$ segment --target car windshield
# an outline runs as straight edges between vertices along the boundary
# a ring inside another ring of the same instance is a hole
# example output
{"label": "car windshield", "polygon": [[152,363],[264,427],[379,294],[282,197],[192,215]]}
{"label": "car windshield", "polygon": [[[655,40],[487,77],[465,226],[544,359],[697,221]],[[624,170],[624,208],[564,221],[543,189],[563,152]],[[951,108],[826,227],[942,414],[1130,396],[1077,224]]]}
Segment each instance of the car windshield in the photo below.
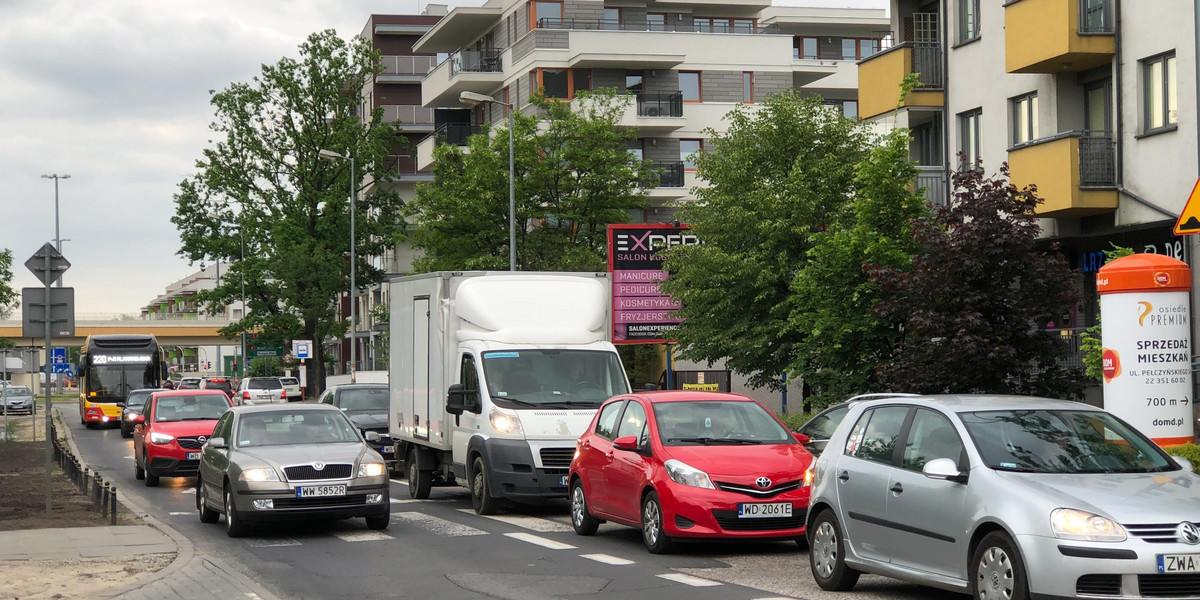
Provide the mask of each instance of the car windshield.
{"label": "car windshield", "polygon": [[489,393],[496,404],[509,408],[547,408],[596,407],[609,397],[629,391],[625,373],[614,352],[544,349],[543,350],[493,351],[483,353],[483,367]]}
{"label": "car windshield", "polygon": [[660,439],[666,446],[725,444],[792,444],[797,442],[787,429],[757,403],[742,401],[691,401],[687,402],[660,402],[653,405]]}
{"label": "car windshield", "polygon": [[169,422],[218,419],[230,406],[225,396],[207,394],[205,395],[179,396],[170,396],[159,398],[154,408],[154,422]]}
{"label": "car windshield", "polygon": [[273,379],[252,379],[247,382],[247,389],[262,390],[275,390],[283,388],[279,379],[271,378]]}
{"label": "car windshield", "polygon": [[387,411],[389,406],[389,397],[387,388],[379,388],[375,389],[356,389],[342,390],[337,396],[337,406],[344,411]]}
{"label": "car windshield", "polygon": [[987,465],[996,470],[1041,473],[1140,473],[1176,470],[1180,468],[1152,442],[1108,413],[1083,410],[1011,410],[960,413],[960,417]]}
{"label": "car windshield", "polygon": [[136,390],[131,392],[126,402],[126,406],[143,406],[147,400],[154,391],[162,391],[160,390]]}
{"label": "car windshield", "polygon": [[361,441],[355,428],[340,412],[311,411],[297,412],[274,411],[248,414],[243,415],[237,427],[236,439],[239,447],[275,446],[282,445],[324,443],[356,443]]}
{"label": "car windshield", "polygon": [[3,397],[32,397],[32,392],[29,388],[23,387],[8,387],[3,390]]}

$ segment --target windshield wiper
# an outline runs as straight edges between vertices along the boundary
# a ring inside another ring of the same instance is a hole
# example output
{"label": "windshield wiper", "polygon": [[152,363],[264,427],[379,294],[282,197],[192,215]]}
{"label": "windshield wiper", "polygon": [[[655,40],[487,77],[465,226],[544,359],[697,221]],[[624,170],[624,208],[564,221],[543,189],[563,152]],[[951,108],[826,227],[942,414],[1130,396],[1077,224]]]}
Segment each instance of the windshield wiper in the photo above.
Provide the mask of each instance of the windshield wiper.
{"label": "windshield wiper", "polygon": [[992,466],[991,468],[997,471],[1013,472],[1020,473],[1032,473],[1043,472],[1032,469],[1028,468],[1024,468],[1013,466]]}
{"label": "windshield wiper", "polygon": [[733,445],[746,444],[756,445],[764,443],[762,441],[734,438],[693,437],[688,438],[668,438],[666,442],[674,442],[697,443],[709,445],[731,444]]}
{"label": "windshield wiper", "polygon": [[597,407],[602,401],[575,401],[566,400],[562,401],[556,401],[537,404],[541,407],[552,408],[592,407]]}
{"label": "windshield wiper", "polygon": [[541,404],[518,399],[518,398],[512,396],[498,395],[491,395],[492,400],[500,400],[507,401],[520,406],[533,407],[541,406]]}
{"label": "windshield wiper", "polygon": [[201,417],[187,417],[177,420],[182,421],[186,421],[207,420],[216,420],[220,418],[220,416],[210,417],[212,416],[203,416]]}

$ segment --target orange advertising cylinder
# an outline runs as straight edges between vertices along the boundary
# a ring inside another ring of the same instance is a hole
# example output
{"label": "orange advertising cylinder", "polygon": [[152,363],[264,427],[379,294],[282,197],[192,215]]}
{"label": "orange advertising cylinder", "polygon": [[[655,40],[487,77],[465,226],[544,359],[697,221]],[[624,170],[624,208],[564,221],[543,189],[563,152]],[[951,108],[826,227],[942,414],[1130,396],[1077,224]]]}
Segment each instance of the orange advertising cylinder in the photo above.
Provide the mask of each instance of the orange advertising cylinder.
{"label": "orange advertising cylinder", "polygon": [[1190,303],[1191,273],[1187,264],[1174,258],[1155,254],[1134,254],[1111,261],[1097,272],[1096,284],[1100,297],[1103,354],[1102,359],[1104,408],[1132,425],[1162,446],[1190,443],[1194,438],[1192,398]]}

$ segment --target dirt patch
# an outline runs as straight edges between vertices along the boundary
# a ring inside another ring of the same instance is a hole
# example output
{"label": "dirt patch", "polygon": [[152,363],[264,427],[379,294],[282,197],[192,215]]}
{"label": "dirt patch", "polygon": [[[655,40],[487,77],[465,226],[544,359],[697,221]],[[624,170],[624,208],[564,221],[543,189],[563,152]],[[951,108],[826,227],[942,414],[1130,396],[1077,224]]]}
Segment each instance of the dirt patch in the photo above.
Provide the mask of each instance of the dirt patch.
{"label": "dirt patch", "polygon": [[21,600],[93,598],[108,590],[126,585],[137,579],[168,566],[174,558],[175,554],[150,554],[112,558],[79,559],[59,561],[44,560],[30,561],[10,561],[0,562],[0,577],[3,581],[5,590],[0,596],[4,600]]}

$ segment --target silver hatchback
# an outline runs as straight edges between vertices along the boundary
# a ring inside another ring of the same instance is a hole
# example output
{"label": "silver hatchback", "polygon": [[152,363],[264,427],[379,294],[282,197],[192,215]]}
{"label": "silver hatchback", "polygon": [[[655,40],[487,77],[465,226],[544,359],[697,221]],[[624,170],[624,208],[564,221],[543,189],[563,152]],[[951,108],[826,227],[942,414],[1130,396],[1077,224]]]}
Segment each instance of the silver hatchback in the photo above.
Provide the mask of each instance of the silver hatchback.
{"label": "silver hatchback", "polygon": [[990,599],[1141,597],[1200,598],[1200,480],[1186,460],[1171,457],[1138,431],[1107,412],[1085,404],[1051,399],[1007,396],[925,396],[854,403],[816,463],[807,524],[812,575],[824,590],[850,590],[864,571]]}

